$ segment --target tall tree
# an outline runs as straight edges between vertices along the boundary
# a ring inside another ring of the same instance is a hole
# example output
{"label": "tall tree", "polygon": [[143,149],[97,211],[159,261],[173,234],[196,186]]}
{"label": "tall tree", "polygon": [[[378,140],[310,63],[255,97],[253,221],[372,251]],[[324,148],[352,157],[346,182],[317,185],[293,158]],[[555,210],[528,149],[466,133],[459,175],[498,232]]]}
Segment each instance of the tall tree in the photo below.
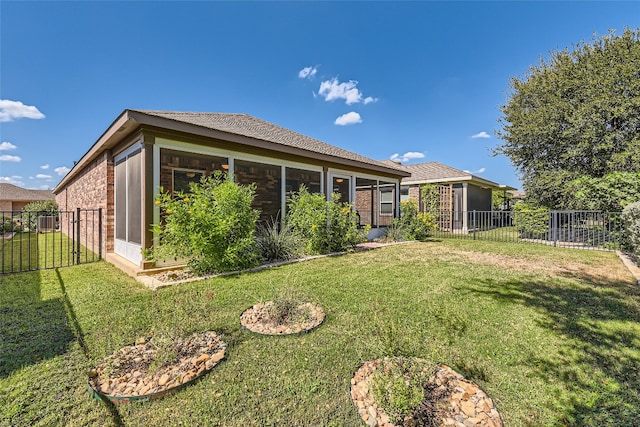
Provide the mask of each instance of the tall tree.
{"label": "tall tree", "polygon": [[571,196],[570,190],[572,181],[582,177],[600,178],[613,172],[640,172],[640,29],[626,29],[620,36],[613,31],[588,43],[583,41],[570,50],[553,51],[547,61],[541,59],[539,64],[531,67],[524,79],[512,77],[510,84],[512,91],[506,105],[500,107],[503,114],[499,121],[502,127],[497,133],[504,142],[494,150],[494,154],[505,154],[518,169],[528,198],[541,205],[553,208],[566,207]]}

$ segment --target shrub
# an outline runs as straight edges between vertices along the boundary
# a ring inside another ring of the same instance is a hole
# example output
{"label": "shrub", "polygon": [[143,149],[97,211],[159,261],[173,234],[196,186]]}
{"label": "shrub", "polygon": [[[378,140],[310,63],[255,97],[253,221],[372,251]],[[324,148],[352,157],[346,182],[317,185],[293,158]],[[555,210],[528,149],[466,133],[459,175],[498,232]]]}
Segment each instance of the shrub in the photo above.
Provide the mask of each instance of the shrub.
{"label": "shrub", "polygon": [[549,213],[548,209],[543,207],[535,208],[526,203],[519,203],[514,206],[514,218],[513,223],[523,239],[541,235],[547,233],[548,229]]}
{"label": "shrub", "polygon": [[396,242],[405,240],[405,231],[400,224],[393,223],[386,228],[385,235],[385,240]]}
{"label": "shrub", "polygon": [[265,225],[259,224],[257,231],[257,235],[256,242],[261,254],[262,258],[268,261],[283,261],[296,258],[301,251],[299,238],[289,224],[280,224],[277,220],[273,220]]}
{"label": "shrub", "polygon": [[322,254],[343,251],[367,240],[364,236],[368,233],[370,227],[365,227],[363,231],[358,228],[358,217],[351,204],[339,202],[337,194],[332,194],[332,201],[326,201],[323,195],[317,193],[313,194],[309,193],[303,185],[298,192],[292,195],[289,201],[289,210],[287,219],[294,231],[306,241],[306,251],[310,253],[318,253]]}
{"label": "shrub", "polygon": [[391,359],[384,360],[378,365],[371,378],[371,392],[377,404],[383,408],[394,424],[402,424],[405,417],[415,411],[425,397],[425,391],[430,376],[434,371],[436,367],[425,362],[421,363],[409,358],[396,357]]}
{"label": "shrub", "polygon": [[403,232],[403,240],[424,240],[429,237],[436,227],[436,218],[434,214],[430,213],[418,212],[418,206],[416,201],[412,199],[400,203],[400,217],[393,220],[393,226],[400,228]]}
{"label": "shrub", "polygon": [[4,216],[0,217],[0,234],[8,233],[19,230],[19,225],[15,223],[13,219],[11,217],[7,216]]}
{"label": "shrub", "polygon": [[152,231],[159,236],[159,244],[152,252],[154,259],[166,257],[188,257],[188,265],[198,274],[229,271],[253,267],[259,263],[259,252],[255,238],[255,230],[259,212],[252,208],[256,185],[244,186],[238,185],[224,175],[218,174],[211,177],[203,177],[199,183],[191,183],[189,193],[178,192],[172,197],[169,193],[161,192],[156,201],[160,207],[163,220],[161,224],[155,224]]}
{"label": "shrub", "polygon": [[640,266],[640,202],[636,202],[630,204],[625,207],[622,213],[622,218],[624,230],[623,232],[625,244],[638,258],[638,262]]}
{"label": "shrub", "polygon": [[38,201],[27,204],[22,211],[22,217],[21,221],[24,226],[28,227],[29,230],[34,231],[37,229],[37,218],[40,216],[57,216],[59,212],[58,206],[55,200],[47,200],[45,201]]}

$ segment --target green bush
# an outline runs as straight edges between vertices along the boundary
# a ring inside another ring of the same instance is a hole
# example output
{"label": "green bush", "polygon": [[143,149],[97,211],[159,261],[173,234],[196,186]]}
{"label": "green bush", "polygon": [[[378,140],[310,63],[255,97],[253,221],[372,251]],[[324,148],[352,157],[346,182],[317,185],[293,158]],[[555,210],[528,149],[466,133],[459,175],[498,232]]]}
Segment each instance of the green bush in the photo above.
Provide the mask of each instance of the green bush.
{"label": "green bush", "polygon": [[419,212],[417,202],[412,199],[400,203],[400,217],[393,220],[393,226],[400,228],[403,232],[403,240],[424,240],[429,237],[437,225],[435,215],[428,212]]}
{"label": "green bush", "polygon": [[359,243],[366,241],[366,235],[369,230],[369,226],[360,231],[358,227],[359,222],[357,214],[352,208],[351,204],[339,202],[337,194],[332,194],[332,201],[325,200],[324,196],[317,193],[311,195],[303,185],[298,192],[292,195],[289,201],[289,209],[287,220],[295,232],[305,240],[305,245],[307,253],[316,253],[323,254],[342,251],[354,247]]}
{"label": "green bush", "polygon": [[520,234],[522,238],[529,238],[539,236],[548,232],[549,210],[543,207],[535,208],[526,203],[519,203],[514,206],[514,215],[513,224]]}
{"label": "green bush", "polygon": [[289,224],[280,224],[277,220],[273,220],[265,225],[260,224],[258,227],[256,241],[262,258],[267,261],[283,261],[295,258],[301,253],[300,240],[292,228]]}
{"label": "green bush", "polygon": [[24,226],[28,227],[29,230],[34,231],[37,229],[37,218],[40,216],[57,216],[59,212],[58,206],[55,200],[48,200],[44,201],[38,201],[30,203],[22,209],[21,221]]}
{"label": "green bush", "polygon": [[199,183],[191,183],[189,193],[178,192],[174,195],[161,191],[155,203],[161,206],[162,224],[155,224],[152,230],[159,238],[159,245],[152,250],[153,259],[171,257],[188,257],[188,265],[198,274],[231,271],[253,267],[258,264],[260,257],[255,237],[255,230],[259,212],[252,208],[256,185],[240,186],[220,173],[212,177],[203,177]]}
{"label": "green bush", "polygon": [[622,218],[624,230],[623,233],[625,243],[633,253],[638,256],[638,262],[640,266],[640,202],[636,202],[630,204],[625,207],[622,213]]}
{"label": "green bush", "polygon": [[425,397],[425,390],[430,376],[435,370],[435,365],[425,362],[421,363],[411,358],[396,357],[390,359],[382,360],[378,365],[371,378],[371,391],[376,403],[384,409],[394,424],[402,424],[406,416],[414,412]]}
{"label": "green bush", "polygon": [[399,242],[405,240],[405,230],[400,226],[402,225],[392,223],[391,225],[386,228],[385,233],[384,240],[387,241]]}
{"label": "green bush", "polygon": [[7,216],[3,216],[1,217],[0,218],[0,234],[9,233],[15,231],[19,231],[20,227],[11,217]]}

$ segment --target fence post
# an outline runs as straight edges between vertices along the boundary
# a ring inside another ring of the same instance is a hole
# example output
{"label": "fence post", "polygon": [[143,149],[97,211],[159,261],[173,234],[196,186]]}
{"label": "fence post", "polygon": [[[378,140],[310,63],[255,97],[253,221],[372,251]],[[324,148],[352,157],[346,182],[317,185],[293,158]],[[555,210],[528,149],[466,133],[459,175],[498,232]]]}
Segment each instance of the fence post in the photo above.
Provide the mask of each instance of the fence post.
{"label": "fence post", "polygon": [[101,260],[102,258],[102,208],[99,208],[98,211],[99,218],[98,219],[98,246],[99,244],[98,251],[98,259]]}
{"label": "fence post", "polygon": [[80,212],[80,208],[77,208],[76,211],[76,228],[77,244],[75,250],[76,248],[76,265],[79,265],[81,261],[80,250],[81,252],[81,237],[80,239],[81,231]]}
{"label": "fence post", "polygon": [[557,247],[558,236],[558,232],[559,218],[558,219],[559,212],[555,211],[554,210],[553,217],[553,231],[554,247]]}
{"label": "fence post", "polygon": [[473,238],[475,241],[476,237],[476,210],[473,210]]}

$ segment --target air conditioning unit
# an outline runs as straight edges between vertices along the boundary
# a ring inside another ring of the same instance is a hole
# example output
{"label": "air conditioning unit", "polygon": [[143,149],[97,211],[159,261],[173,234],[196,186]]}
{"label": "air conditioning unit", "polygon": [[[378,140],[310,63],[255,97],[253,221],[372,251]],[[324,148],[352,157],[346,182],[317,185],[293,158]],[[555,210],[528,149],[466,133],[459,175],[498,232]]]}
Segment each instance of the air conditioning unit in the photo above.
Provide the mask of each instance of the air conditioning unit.
{"label": "air conditioning unit", "polygon": [[38,216],[37,221],[37,232],[42,233],[55,231],[56,227],[56,216]]}

